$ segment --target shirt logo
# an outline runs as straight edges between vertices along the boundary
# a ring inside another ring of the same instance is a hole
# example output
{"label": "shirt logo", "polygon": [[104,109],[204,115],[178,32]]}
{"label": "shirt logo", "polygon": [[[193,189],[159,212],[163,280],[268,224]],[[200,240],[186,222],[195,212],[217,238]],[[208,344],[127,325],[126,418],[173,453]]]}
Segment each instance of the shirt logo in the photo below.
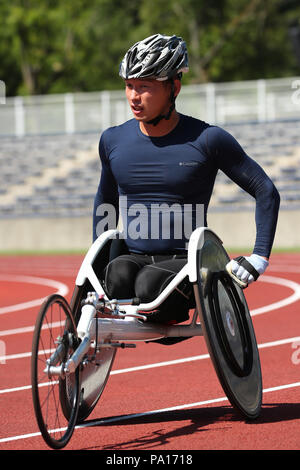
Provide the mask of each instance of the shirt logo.
{"label": "shirt logo", "polygon": [[199,162],[195,161],[186,161],[182,162],[179,162],[179,166],[182,166],[195,167],[199,165]]}

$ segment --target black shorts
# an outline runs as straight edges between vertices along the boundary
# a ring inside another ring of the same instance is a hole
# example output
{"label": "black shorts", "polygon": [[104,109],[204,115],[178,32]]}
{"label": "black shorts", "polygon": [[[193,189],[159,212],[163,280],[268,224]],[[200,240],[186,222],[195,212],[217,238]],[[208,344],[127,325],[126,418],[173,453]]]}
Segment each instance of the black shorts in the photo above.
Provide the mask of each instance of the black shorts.
{"label": "black shorts", "polygon": [[[163,290],[183,267],[187,262],[187,254],[165,255],[151,255],[145,254],[129,253],[117,257],[108,263],[104,273],[104,286],[109,298],[124,299],[138,297],[142,303],[153,301]],[[168,322],[172,322],[176,323],[184,321],[189,318],[188,313],[189,309],[194,307],[194,300],[192,288],[187,277],[178,286],[162,304],[159,308],[150,314],[148,314],[151,321]]]}

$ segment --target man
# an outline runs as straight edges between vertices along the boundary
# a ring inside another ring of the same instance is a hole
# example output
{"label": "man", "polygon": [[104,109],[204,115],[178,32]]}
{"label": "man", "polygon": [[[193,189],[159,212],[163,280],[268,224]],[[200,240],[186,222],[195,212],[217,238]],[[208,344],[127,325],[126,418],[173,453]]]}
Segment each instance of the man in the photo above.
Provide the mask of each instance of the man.
{"label": "man", "polygon": [[[103,230],[104,214],[101,209],[109,204],[118,212],[119,200],[123,223],[126,222],[125,239],[125,252],[109,263],[104,274],[104,281],[107,292],[112,298],[129,298],[137,296],[143,302],[152,301],[186,263],[188,236],[199,225],[206,225],[206,215],[216,176],[219,169],[256,199],[256,220],[257,234],[252,256],[232,260],[228,268],[240,283],[250,284],[267,268],[275,233],[279,204],[279,195],[274,185],[259,165],[247,156],[236,140],[223,129],[177,112],[175,102],[181,88],[181,75],[188,71],[188,60],[185,42],[179,37],[156,34],[137,43],[128,50],[120,66],[120,76],[125,80],[127,100],[135,117],[121,125],[107,129],[101,136],[99,150],[102,166],[102,172],[94,207],[94,240]],[[180,322],[188,319],[188,311],[193,303],[192,294],[188,281],[179,287],[160,308],[149,316],[151,321]],[[203,208],[203,221],[199,220],[199,207]],[[184,229],[187,225],[192,230],[187,234]]]}

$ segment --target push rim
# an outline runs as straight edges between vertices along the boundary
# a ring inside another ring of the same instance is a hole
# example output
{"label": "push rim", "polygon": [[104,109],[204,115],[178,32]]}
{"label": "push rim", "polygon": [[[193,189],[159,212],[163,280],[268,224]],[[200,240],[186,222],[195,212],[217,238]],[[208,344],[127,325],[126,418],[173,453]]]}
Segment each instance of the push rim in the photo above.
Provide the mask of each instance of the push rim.
{"label": "push rim", "polygon": [[[215,273],[211,284],[210,307],[211,315],[220,347],[225,360],[236,376],[243,377],[248,375],[251,371],[253,363],[253,350],[249,328],[245,315],[245,308],[243,304],[240,300],[234,287],[226,272]],[[223,309],[220,303],[220,284],[228,296],[231,308]]]}
{"label": "push rim", "polygon": [[260,413],[262,400],[262,382],[260,362],[256,340],[251,318],[243,291],[227,274],[225,267],[229,260],[229,257],[220,241],[211,230],[206,230],[203,242],[197,253],[197,261],[198,279],[196,289],[196,301],[207,347],[213,364],[221,385],[231,404],[247,418],[252,419],[256,418]]}

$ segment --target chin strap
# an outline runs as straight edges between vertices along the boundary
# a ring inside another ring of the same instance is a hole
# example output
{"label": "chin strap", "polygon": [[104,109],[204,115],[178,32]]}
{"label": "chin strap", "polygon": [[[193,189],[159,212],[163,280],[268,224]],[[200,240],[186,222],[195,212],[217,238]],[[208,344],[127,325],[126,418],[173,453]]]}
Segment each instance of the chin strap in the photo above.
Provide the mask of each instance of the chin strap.
{"label": "chin strap", "polygon": [[175,88],[174,84],[174,80],[172,80],[172,87],[170,97],[171,105],[167,114],[165,115],[160,114],[155,118],[151,120],[146,122],[147,124],[151,124],[154,126],[155,126],[163,119],[169,120],[173,111],[175,108],[175,101],[174,88]]}
{"label": "chin strap", "polygon": [[173,104],[171,105],[168,113],[169,114],[163,115],[162,114],[153,119],[149,121],[147,121],[147,124],[153,124],[151,125],[155,126],[163,119],[169,120],[173,110],[175,109],[175,103],[171,103]]}

